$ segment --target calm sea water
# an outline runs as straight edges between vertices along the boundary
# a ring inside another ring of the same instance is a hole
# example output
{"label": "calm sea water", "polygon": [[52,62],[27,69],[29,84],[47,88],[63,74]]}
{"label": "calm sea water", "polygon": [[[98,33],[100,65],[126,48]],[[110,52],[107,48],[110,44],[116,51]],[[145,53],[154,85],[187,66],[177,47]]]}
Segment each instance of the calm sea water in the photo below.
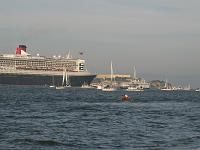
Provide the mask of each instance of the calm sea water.
{"label": "calm sea water", "polygon": [[[190,150],[196,150],[200,149],[200,92],[164,92],[159,91],[131,92],[120,91],[108,93],[96,90],[73,88],[61,91],[44,87],[22,86],[0,86],[0,149],[23,150],[37,149],[46,150],[94,150],[103,149],[114,150],[119,149],[134,150],[161,150],[170,149],[181,150],[185,149]],[[126,92],[132,99],[128,102],[122,102],[120,96]]]}

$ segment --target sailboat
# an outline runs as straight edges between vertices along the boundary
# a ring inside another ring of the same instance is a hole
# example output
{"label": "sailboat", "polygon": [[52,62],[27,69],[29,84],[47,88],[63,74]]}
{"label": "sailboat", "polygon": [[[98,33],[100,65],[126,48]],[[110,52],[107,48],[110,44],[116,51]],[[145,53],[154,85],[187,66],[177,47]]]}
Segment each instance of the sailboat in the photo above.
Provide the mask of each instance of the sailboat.
{"label": "sailboat", "polygon": [[129,87],[125,90],[128,91],[137,91],[135,92],[140,91],[144,91],[143,87],[140,86],[141,84],[140,80],[139,82],[137,77],[136,74],[136,68],[134,65],[133,69],[134,73],[133,74],[132,80],[132,84],[128,86]]}
{"label": "sailboat", "polygon": [[65,89],[66,87],[64,85],[66,77],[66,68],[63,68],[63,73],[62,86],[55,86],[57,87],[55,88],[60,90],[61,89]]}
{"label": "sailboat", "polygon": [[144,91],[144,89],[137,86],[130,86],[125,90],[128,91],[136,91],[136,92],[140,91]]}
{"label": "sailboat", "polygon": [[190,83],[189,85],[182,90],[186,91],[190,91],[191,89]]}
{"label": "sailboat", "polygon": [[136,73],[136,69],[134,65],[134,69],[133,67],[134,71],[133,78],[134,80],[137,79]]}
{"label": "sailboat", "polygon": [[54,84],[55,80],[54,82],[54,76],[52,76],[52,85],[48,86],[51,88],[55,88],[55,82]]}
{"label": "sailboat", "polygon": [[112,60],[111,62],[111,84],[103,88],[102,87],[102,91],[116,91],[116,88],[113,87],[113,71]]}
{"label": "sailboat", "polygon": [[104,85],[99,85],[101,84],[97,85],[96,89],[101,90],[102,90],[103,86]]}
{"label": "sailboat", "polygon": [[164,88],[161,88],[162,91],[172,91],[173,89],[169,87],[168,82],[166,79]]}
{"label": "sailboat", "polygon": [[194,91],[199,92],[200,92],[200,88],[199,88]]}
{"label": "sailboat", "polygon": [[69,81],[69,76],[66,72],[65,74],[65,77],[66,87],[71,87],[70,80]]}
{"label": "sailboat", "polygon": [[84,82],[82,86],[80,87],[82,88],[91,89],[95,88],[91,86],[85,82]]}

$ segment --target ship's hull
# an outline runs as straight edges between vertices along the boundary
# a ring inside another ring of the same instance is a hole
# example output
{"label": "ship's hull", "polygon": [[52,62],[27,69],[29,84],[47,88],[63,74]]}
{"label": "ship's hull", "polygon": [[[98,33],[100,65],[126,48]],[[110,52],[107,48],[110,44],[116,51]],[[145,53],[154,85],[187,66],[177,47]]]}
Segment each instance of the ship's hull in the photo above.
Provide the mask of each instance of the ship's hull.
{"label": "ship's hull", "polygon": [[[49,85],[47,86],[53,85],[58,86],[62,84],[63,77],[60,75],[50,75],[32,74],[11,74],[7,73],[9,74],[0,74],[0,84],[20,85]],[[83,84],[87,84],[89,85],[96,76],[91,74],[92,75],[87,74],[89,75],[73,75],[69,76],[69,79],[71,86],[82,86]]]}

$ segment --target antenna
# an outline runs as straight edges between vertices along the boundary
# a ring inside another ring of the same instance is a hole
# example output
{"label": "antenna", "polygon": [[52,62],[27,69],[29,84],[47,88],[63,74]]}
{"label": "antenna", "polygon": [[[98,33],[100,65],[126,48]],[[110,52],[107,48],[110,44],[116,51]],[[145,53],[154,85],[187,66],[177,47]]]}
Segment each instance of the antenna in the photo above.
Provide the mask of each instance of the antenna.
{"label": "antenna", "polygon": [[70,49],[67,55],[67,58],[65,59],[70,59],[71,55],[70,57]]}
{"label": "antenna", "polygon": [[112,83],[113,75],[113,71],[112,60],[111,62],[111,81]]}
{"label": "antenna", "polygon": [[138,78],[136,76],[136,69],[134,65],[134,79]]}

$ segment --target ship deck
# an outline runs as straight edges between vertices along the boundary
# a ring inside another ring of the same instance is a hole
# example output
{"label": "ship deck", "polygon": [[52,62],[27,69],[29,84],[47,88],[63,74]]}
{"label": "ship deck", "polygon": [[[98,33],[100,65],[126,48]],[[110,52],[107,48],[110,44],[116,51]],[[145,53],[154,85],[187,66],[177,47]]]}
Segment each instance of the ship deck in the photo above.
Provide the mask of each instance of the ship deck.
{"label": "ship deck", "polygon": [[[12,74],[27,75],[38,75],[53,76],[61,76],[63,75],[63,71],[51,71],[35,70],[23,70],[7,69],[0,69],[0,74]],[[87,72],[68,72],[66,73],[70,76],[85,76],[92,75],[91,73]]]}

